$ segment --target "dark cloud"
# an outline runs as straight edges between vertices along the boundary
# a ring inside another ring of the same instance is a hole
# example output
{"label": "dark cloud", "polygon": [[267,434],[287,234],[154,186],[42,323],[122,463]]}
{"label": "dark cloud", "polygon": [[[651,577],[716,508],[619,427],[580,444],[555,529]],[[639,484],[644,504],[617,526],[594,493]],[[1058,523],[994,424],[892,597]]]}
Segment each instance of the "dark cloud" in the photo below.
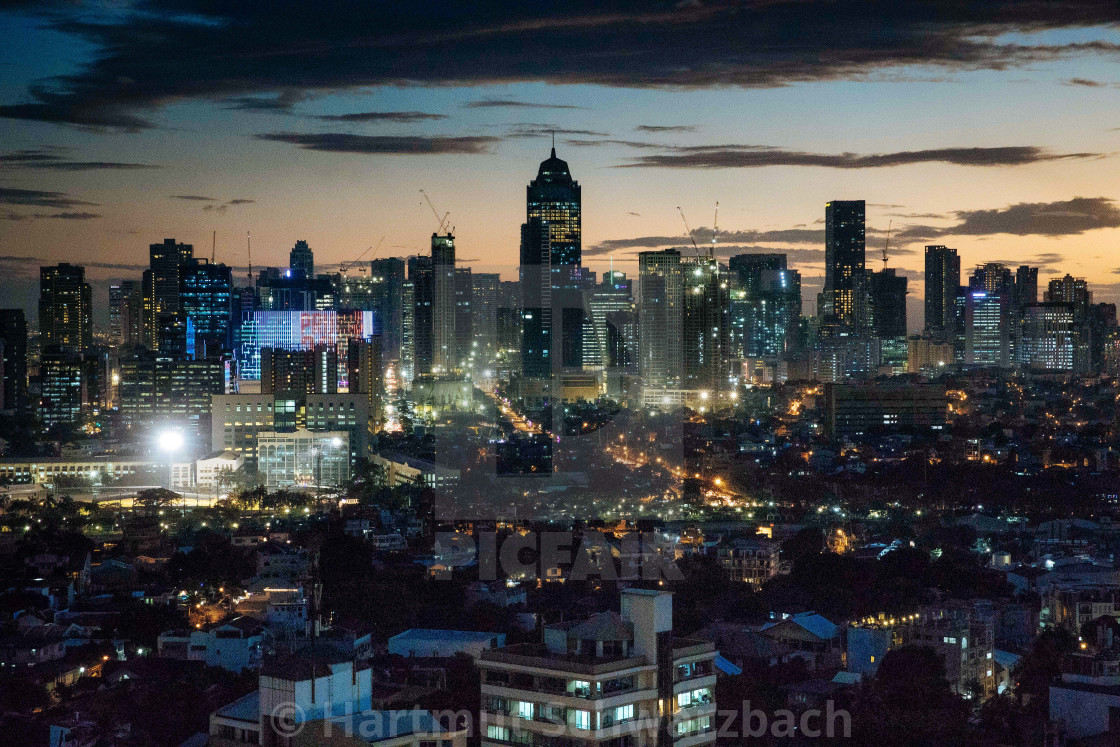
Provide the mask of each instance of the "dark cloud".
{"label": "dark cloud", "polygon": [[497,99],[490,98],[472,101],[465,104],[465,108],[519,108],[542,109],[565,109],[570,110],[587,108],[575,105],[528,102],[510,99]]}
{"label": "dark cloud", "polygon": [[280,114],[291,114],[295,105],[311,97],[307,93],[295,90],[287,90],[271,96],[237,96],[228,98],[225,103],[227,109]]}
{"label": "dark cloud", "polygon": [[1066,81],[1067,85],[1086,87],[1108,87],[1110,84],[1105,83],[1089,79],[1081,78],[1072,78]]}
{"label": "dark cloud", "polygon": [[257,202],[253,199],[243,198],[237,198],[235,199],[229,200],[227,204],[233,206],[245,204],[251,204]]}
{"label": "dark cloud", "polygon": [[0,187],[0,205],[15,205],[44,207],[65,209],[80,206],[93,206],[97,203],[80,200],[62,192]]}
{"label": "dark cloud", "polygon": [[104,170],[136,170],[161,168],[157,165],[134,163],[99,161],[83,161],[73,160],[63,154],[69,149],[49,147],[45,148],[27,149],[0,154],[0,168],[43,169],[67,171]]}
{"label": "dark cloud", "polygon": [[[392,85],[484,85],[535,81],[647,88],[776,87],[807,81],[881,79],[921,66],[937,77],[960,71],[999,70],[1062,58],[1117,55],[1120,46],[1103,40],[1105,28],[1120,22],[1120,6],[1113,0],[1069,0],[1059,3],[1021,1],[892,3],[857,0],[739,3],[717,0],[701,3],[640,3],[634,0],[588,3],[501,3],[472,1],[406,5],[345,0],[324,8],[298,0],[257,3],[216,3],[209,0],[150,0],[130,5],[47,3],[25,5],[24,12],[40,9],[46,25],[95,48],[85,64],[67,75],[34,83],[24,99],[0,107],[0,117],[132,130],[153,126],[149,112],[183,100],[214,100],[234,107],[286,111],[298,97]],[[1043,30],[1101,28],[1101,39],[1059,44],[1028,44],[1008,38],[1037,40]],[[472,107],[570,107],[574,105],[483,98]]]}
{"label": "dark cloud", "polygon": [[1103,197],[1088,198],[1076,197],[1070,200],[1045,203],[1019,203],[998,209],[957,211],[955,215],[958,220],[957,225],[946,227],[911,226],[897,234],[900,239],[920,240],[961,235],[981,236],[999,234],[1057,236],[1077,235],[1095,229],[1120,227],[1120,210],[1112,199]]}
{"label": "dark cloud", "polygon": [[86,220],[95,219],[103,217],[99,214],[84,212],[37,213],[23,214],[8,211],[0,215],[0,220],[16,221],[54,219],[69,220]]}
{"label": "dark cloud", "polygon": [[[754,243],[811,244],[824,244],[825,230],[797,229],[780,229],[763,231],[753,230],[734,231],[720,230],[719,240],[725,244]],[[688,239],[682,235],[670,236],[646,236],[623,239],[608,239],[583,249],[583,254],[608,254],[613,251],[628,249],[657,249],[679,245]],[[712,229],[707,227],[699,227],[693,230],[693,236],[697,243],[703,245],[710,243],[713,233]]]}
{"label": "dark cloud", "polygon": [[638,132],[655,133],[691,132],[695,132],[698,129],[696,125],[638,125],[633,129]]}
{"label": "dark cloud", "polygon": [[[106,269],[139,272],[148,269],[148,265],[144,265],[83,261],[82,265],[87,268]],[[0,264],[15,265],[38,266],[49,262],[41,257],[10,255],[0,255]]]}
{"label": "dark cloud", "polygon": [[384,111],[380,112],[360,112],[337,115],[317,115],[317,119],[325,121],[348,122],[383,122],[410,123],[427,120],[441,120],[448,119],[448,115],[413,111]]}
{"label": "dark cloud", "polygon": [[268,133],[256,135],[259,139],[296,145],[303,149],[330,152],[370,154],[407,154],[412,155],[435,154],[489,154],[491,145],[498,142],[501,138],[490,136],[461,136],[457,137],[421,136],[371,136],[335,133]]}
{"label": "dark cloud", "polygon": [[174,199],[188,201],[195,201],[218,202],[217,198],[198,195],[173,195],[169,198]]}
{"label": "dark cloud", "polygon": [[[582,129],[571,129],[546,125],[520,125],[506,132],[505,137],[510,138],[525,138],[548,137],[554,135],[572,135],[590,137],[608,137],[608,133]],[[564,140],[565,144],[573,141]]]}
{"label": "dark cloud", "polygon": [[593,140],[571,139],[566,139],[562,141],[566,145],[576,147],[597,147],[607,145],[618,145],[624,147],[639,149],[646,148],[665,148],[666,146],[660,144],[638,141],[604,138]]}
{"label": "dark cloud", "polygon": [[667,152],[636,157],[619,168],[678,168],[693,169],[754,168],[776,166],[801,166],[846,169],[874,168],[939,162],[965,166],[1014,166],[1046,161],[1101,157],[1095,153],[1079,153],[1055,154],[1038,147],[1026,146],[947,148],[875,154],[859,154],[851,153],[829,154],[795,151],[767,146],[743,145],[714,145],[710,146],[689,146],[668,148]]}

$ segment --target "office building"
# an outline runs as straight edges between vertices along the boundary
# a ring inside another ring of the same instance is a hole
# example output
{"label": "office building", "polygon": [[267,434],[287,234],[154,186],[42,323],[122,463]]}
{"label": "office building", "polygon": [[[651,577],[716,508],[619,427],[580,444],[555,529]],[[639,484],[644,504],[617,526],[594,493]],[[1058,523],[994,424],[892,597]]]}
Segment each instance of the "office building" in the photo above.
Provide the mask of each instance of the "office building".
{"label": "office building", "polygon": [[[261,349],[310,350],[322,345],[335,347],[339,361],[347,360],[347,348],[352,340],[369,339],[380,332],[375,311],[343,311],[322,310],[318,311],[256,311],[244,315],[239,329],[236,354],[240,379],[259,380],[261,376]],[[338,386],[348,385],[342,380],[344,369],[340,369]]]}
{"label": "office building", "polygon": [[378,338],[368,341],[356,341],[349,346],[348,373],[349,393],[363,395],[368,409],[367,429],[370,437],[381,429],[384,419],[384,397],[386,393],[386,369],[382,354],[383,346]]}
{"label": "office building", "polygon": [[433,330],[434,279],[432,258],[428,256],[415,256],[408,259],[408,278],[412,285],[413,295],[411,327],[412,339],[413,377],[432,373],[435,361]]}
{"label": "office building", "polygon": [[185,347],[187,356],[208,357],[232,350],[233,341],[234,292],[231,268],[223,264],[211,264],[206,258],[192,258],[183,263],[180,269],[180,313],[189,326]]}
{"label": "office building", "polygon": [[944,371],[945,367],[955,365],[955,354],[953,344],[923,336],[908,338],[907,353],[907,373],[939,373]]}
{"label": "office building", "polygon": [[500,275],[496,273],[471,273],[472,289],[472,309],[473,313],[472,330],[474,341],[478,343],[479,354],[487,362],[496,354],[498,346],[497,341],[497,311],[499,307],[499,289],[501,284]]}
{"label": "office building", "polygon": [[732,375],[730,333],[730,287],[727,272],[713,257],[695,257],[683,263],[684,307],[682,350],[684,375],[683,388],[716,394],[730,390]]}
{"label": "office building", "polygon": [[865,247],[865,202],[861,200],[847,201],[831,201],[826,204],[825,229],[825,281],[822,296],[823,302],[820,316],[840,333],[861,334],[865,331],[866,322]]}
{"label": "office building", "polygon": [[81,351],[92,344],[92,294],[90,285],[85,281],[85,267],[62,263],[54,266],[40,267],[39,325],[41,343],[44,347],[54,345],[77,351]]}
{"label": "office building", "polygon": [[122,280],[111,285],[109,291],[110,321],[110,342],[118,346],[142,345],[143,319],[143,304],[141,282],[133,280]]}
{"label": "office building", "polygon": [[277,348],[262,348],[260,352],[261,360],[261,378],[260,390],[261,394],[284,393],[289,394],[338,393],[339,364],[337,347],[330,345],[319,345],[309,350],[288,350]]}
{"label": "office building", "polygon": [[[631,284],[623,272],[605,272],[601,283],[584,292],[587,297],[585,304],[589,312],[584,335],[584,368],[592,370],[609,366],[617,364],[618,357],[611,355],[610,348],[611,344],[610,319],[614,313],[632,313],[634,306]],[[615,328],[616,335],[622,330]]]}
{"label": "office building", "polygon": [[1016,269],[1014,285],[1015,291],[1015,305],[1018,310],[1033,304],[1038,303],[1038,268],[1022,265]]}
{"label": "office building", "polygon": [[257,437],[257,467],[266,487],[271,489],[301,487],[338,487],[349,481],[351,460],[350,455],[349,432],[345,431],[312,432],[304,428],[293,432],[261,431]]}
{"label": "office building", "polygon": [[478,355],[478,342],[475,338],[474,325],[475,315],[474,308],[472,270],[468,267],[455,268],[453,288],[454,294],[455,357],[454,367],[463,371],[471,371]]}
{"label": "office building", "polygon": [[682,386],[684,371],[683,351],[684,293],[684,271],[679,250],[667,249],[660,251],[648,251],[639,253],[639,301],[638,305],[639,355],[639,369],[644,387],[678,389]]}
{"label": "office building", "polygon": [[961,281],[961,273],[960,260],[956,250],[942,245],[930,245],[925,247],[925,331],[941,340],[952,339],[958,332],[956,304]]}
{"label": "office building", "polygon": [[869,436],[881,433],[904,431],[939,431],[944,429],[947,420],[948,400],[945,388],[932,385],[863,384],[857,386],[834,383],[826,385],[824,396],[825,432],[836,439]]}
{"label": "office building", "polygon": [[[552,346],[550,361],[553,372],[563,368],[581,368],[583,363],[582,340],[585,315],[582,294],[585,277],[581,272],[581,187],[572,177],[567,163],[557,157],[553,147],[550,157],[540,164],[536,178],[531,181],[526,190],[526,226],[539,220],[539,227],[531,230],[547,236],[533,236],[530,260],[544,276],[550,288],[549,302],[548,338]],[[539,253],[545,244],[547,238],[548,262]],[[525,236],[523,227],[523,266]]]}
{"label": "office building", "polygon": [[195,439],[205,436],[210,427],[211,397],[226,392],[230,361],[218,357],[194,359],[171,357],[148,350],[139,349],[121,357],[118,390],[119,407],[122,424],[131,429],[165,428],[172,426],[181,428]]}
{"label": "office building", "polygon": [[907,286],[907,277],[897,275],[895,268],[884,268],[880,271],[868,273],[868,289],[869,311],[872,322],[873,335],[881,339],[892,339],[905,338],[907,334],[907,310],[906,306]]}
{"label": "office building", "polygon": [[449,233],[445,235],[432,234],[431,242],[432,297],[431,301],[432,373],[448,373],[458,368],[457,354],[456,305],[456,281],[454,237]]}
{"label": "office building", "polygon": [[91,406],[97,399],[98,384],[95,364],[86,356],[67,347],[50,346],[42,353],[40,368],[40,398],[37,410],[40,419],[46,429],[64,426],[78,428],[83,424],[84,416],[90,413]]}
{"label": "office building", "polygon": [[1068,274],[1061,278],[1056,278],[1050,281],[1044,299],[1048,303],[1062,303],[1070,305],[1074,312],[1077,322],[1082,323],[1087,319],[1092,300],[1092,293],[1089,289],[1087,281],[1083,278],[1075,278]]}
{"label": "office building", "polygon": [[0,309],[0,361],[2,361],[2,397],[0,397],[0,408],[11,411],[25,408],[28,404],[28,386],[27,353],[28,331],[23,309]]}
{"label": "office building", "polygon": [[1015,347],[1016,363],[1032,372],[1062,374],[1085,373],[1089,366],[1088,341],[1085,337],[1086,328],[1076,322],[1073,304],[1051,302],[1024,306],[1020,313],[1018,336]]}
{"label": "office building", "polygon": [[298,277],[309,280],[315,277],[313,252],[305,240],[297,240],[290,252],[289,257],[289,270],[292,277]]}
{"label": "office building", "polygon": [[717,653],[710,642],[675,637],[672,628],[672,595],[667,592],[628,588],[621,593],[621,613],[603,612],[586,619],[547,625],[543,632],[543,643],[518,644],[481,652],[478,666],[482,673],[482,711],[480,723],[481,747],[499,747],[508,743],[541,744],[560,739],[588,747],[670,745],[714,745],[717,725],[715,695]]}
{"label": "office building", "polygon": [[556,358],[553,347],[553,313],[551,271],[551,260],[550,227],[538,217],[534,217],[521,226],[520,261],[521,316],[522,338],[520,346],[523,376],[530,378],[549,379],[554,372]]}
{"label": "office building", "polygon": [[158,349],[160,316],[176,314],[182,310],[180,296],[181,288],[182,268],[193,256],[193,246],[177,242],[173,239],[165,239],[162,243],[149,245],[150,267],[144,272],[142,281],[143,331],[143,343],[151,349]]}
{"label": "office building", "polygon": [[211,403],[211,427],[210,450],[215,451],[231,451],[244,457],[247,462],[255,464],[258,456],[257,441],[259,434],[265,432],[292,432],[304,428],[313,432],[330,431],[345,431],[348,435],[348,447],[353,450],[352,459],[364,458],[368,452],[370,413],[367,394],[354,393],[293,395],[275,394],[222,394],[213,396]]}
{"label": "office building", "polygon": [[1007,368],[1012,364],[1011,295],[1006,289],[1001,293],[972,288],[966,295],[965,320],[965,364],[969,366]]}
{"label": "office building", "polygon": [[386,361],[400,361],[402,357],[402,338],[406,308],[411,315],[411,295],[406,303],[405,274],[405,261],[398,256],[371,260],[370,265],[371,278],[377,283],[378,292],[375,306],[382,329],[382,351]]}

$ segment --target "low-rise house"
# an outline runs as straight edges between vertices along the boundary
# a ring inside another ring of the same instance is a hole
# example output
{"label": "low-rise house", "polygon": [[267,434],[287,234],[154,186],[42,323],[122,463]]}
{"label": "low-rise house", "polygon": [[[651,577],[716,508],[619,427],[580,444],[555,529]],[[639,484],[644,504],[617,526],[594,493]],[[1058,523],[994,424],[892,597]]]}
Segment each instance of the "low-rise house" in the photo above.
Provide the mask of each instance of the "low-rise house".
{"label": "low-rise house", "polygon": [[263,645],[266,639],[266,629],[260,622],[250,617],[243,616],[203,629],[183,629],[164,632],[158,637],[158,655],[163,658],[198,661],[234,672],[255,668],[260,665]]}
{"label": "low-rise house", "polygon": [[1120,711],[1120,662],[1113,657],[1096,657],[1091,655],[1076,654],[1065,657],[1062,667],[1061,680],[1052,684],[1049,689],[1049,717],[1062,731],[1065,737],[1071,740],[1081,740],[1110,734],[1113,738],[1108,743],[1115,744],[1120,735],[1120,724],[1114,714]]}

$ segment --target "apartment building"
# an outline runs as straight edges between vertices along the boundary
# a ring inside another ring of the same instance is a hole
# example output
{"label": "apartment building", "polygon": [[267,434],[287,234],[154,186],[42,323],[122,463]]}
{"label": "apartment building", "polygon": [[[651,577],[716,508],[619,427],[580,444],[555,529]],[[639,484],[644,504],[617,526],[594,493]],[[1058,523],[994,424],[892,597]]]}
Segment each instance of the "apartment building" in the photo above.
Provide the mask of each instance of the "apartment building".
{"label": "apartment building", "polygon": [[778,574],[780,569],[780,542],[762,538],[736,539],[729,546],[718,548],[717,557],[720,564],[727,572],[732,580],[749,584],[757,590],[768,580]]}
{"label": "apartment building", "polygon": [[672,594],[658,590],[626,589],[621,594],[621,613],[605,612],[583,620],[545,626],[540,644],[519,644],[482,652],[478,664],[482,672],[482,710],[480,725],[482,747],[500,747],[511,744],[550,747],[578,744],[588,747],[690,747],[715,743],[717,723],[715,713],[715,648],[710,642],[673,637],[672,625]]}

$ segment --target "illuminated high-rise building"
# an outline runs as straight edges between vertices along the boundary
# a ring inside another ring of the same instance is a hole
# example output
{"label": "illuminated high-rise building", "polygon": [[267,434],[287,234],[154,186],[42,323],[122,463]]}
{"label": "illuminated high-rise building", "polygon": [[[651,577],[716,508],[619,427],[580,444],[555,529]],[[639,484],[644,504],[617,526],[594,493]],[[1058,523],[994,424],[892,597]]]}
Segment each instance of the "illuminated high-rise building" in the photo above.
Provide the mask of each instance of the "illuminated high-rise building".
{"label": "illuminated high-rise building", "polygon": [[110,311],[110,338],[113,344],[120,346],[129,346],[142,344],[143,321],[143,305],[141,283],[135,280],[124,280],[111,284],[109,293]]}
{"label": "illuminated high-rise building", "polygon": [[162,243],[150,245],[150,266],[143,276],[144,344],[153,349],[158,349],[160,316],[175,314],[181,311],[181,274],[183,266],[193,257],[193,246],[177,242],[173,239],[165,239]]}
{"label": "illuminated high-rise building", "polygon": [[548,225],[539,218],[535,217],[522,225],[520,255],[521,323],[521,350],[522,372],[524,376],[539,379],[551,378],[555,361],[552,330],[553,310],[552,300],[550,231]]}
{"label": "illuminated high-rise building", "polygon": [[549,251],[548,276],[551,288],[549,329],[552,348],[550,361],[553,371],[583,367],[583,333],[585,318],[582,290],[587,278],[581,271],[581,187],[572,177],[567,163],[557,157],[554,147],[549,158],[540,163],[537,176],[527,187],[526,225],[533,225],[536,220],[547,233]]}
{"label": "illuminated high-rise building", "polygon": [[474,325],[475,320],[474,303],[474,290],[471,267],[460,267],[455,269],[454,282],[455,354],[455,367],[468,371],[473,364],[478,353],[478,342],[475,338]]}
{"label": "illuminated high-rise building", "polygon": [[500,275],[496,273],[471,273],[473,319],[472,328],[474,341],[478,342],[479,354],[488,360],[497,352],[497,313],[499,302]]}
{"label": "illuminated high-rise building", "polygon": [[433,234],[431,240],[432,298],[432,371],[436,373],[448,373],[457,367],[455,283],[455,251],[454,238],[450,232],[445,235]]}
{"label": "illuminated high-rise building", "polygon": [[23,409],[28,403],[27,354],[28,329],[23,309],[0,309],[0,355],[2,355],[2,400],[0,408],[7,410]]}
{"label": "illuminated high-rise building", "polygon": [[411,323],[413,376],[432,373],[434,364],[433,315],[433,293],[434,287],[432,258],[428,256],[414,256],[407,259],[408,279],[412,287],[412,314]]}
{"label": "illuminated high-rise building", "polygon": [[866,331],[865,236],[865,202],[861,200],[841,201],[836,200],[826,203],[825,230],[825,278],[821,311],[825,323],[834,326],[839,333],[860,334]]}
{"label": "illuminated high-rise building", "polygon": [[182,265],[180,279],[181,313],[188,321],[193,339],[188,341],[187,346],[196,358],[232,350],[232,337],[234,302],[234,292],[231,268],[223,264],[213,264],[204,258],[193,258]]}
{"label": "illuminated high-rise building", "polygon": [[644,387],[677,389],[681,387],[684,374],[682,339],[684,315],[684,279],[680,252],[674,248],[660,251],[639,252],[639,297],[638,306],[639,360],[638,365]]}
{"label": "illuminated high-rise building", "polygon": [[682,352],[685,389],[715,392],[727,390],[732,372],[731,368],[730,311],[730,286],[728,272],[713,257],[694,257],[683,264],[684,310]]}
{"label": "illuminated high-rise building", "polygon": [[289,259],[289,271],[292,276],[308,279],[314,279],[314,259],[313,252],[305,240],[298,240],[290,252]]}
{"label": "illuminated high-rise building", "polygon": [[957,300],[961,282],[961,271],[960,260],[956,250],[942,245],[930,245],[925,247],[925,270],[924,277],[925,299],[925,331],[934,337],[944,340],[954,337],[958,333],[957,318]]}
{"label": "illuminated high-rise building", "polygon": [[81,351],[92,344],[92,294],[90,285],[85,281],[85,267],[63,263],[53,266],[40,267],[39,323],[41,338],[41,343],[44,347],[52,345],[74,351]]}

